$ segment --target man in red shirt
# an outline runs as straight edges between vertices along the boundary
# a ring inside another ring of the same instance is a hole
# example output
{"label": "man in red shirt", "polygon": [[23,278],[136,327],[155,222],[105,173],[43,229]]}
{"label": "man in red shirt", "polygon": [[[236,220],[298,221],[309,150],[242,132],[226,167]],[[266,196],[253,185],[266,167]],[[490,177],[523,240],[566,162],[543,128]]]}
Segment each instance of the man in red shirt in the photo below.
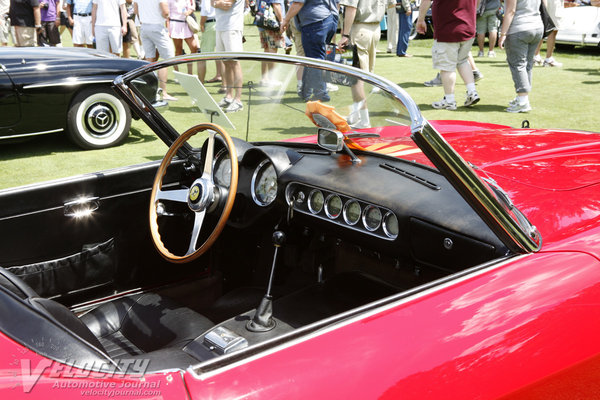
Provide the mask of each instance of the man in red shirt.
{"label": "man in red shirt", "polygon": [[457,106],[455,100],[454,91],[456,80],[456,69],[467,86],[467,94],[464,106],[470,106],[477,103],[480,99],[475,87],[473,72],[469,63],[468,58],[476,32],[476,12],[477,0],[437,0],[432,4],[432,0],[423,0],[419,8],[419,15],[416,27],[418,33],[425,34],[427,27],[425,21],[427,10],[432,6],[432,16],[434,27],[434,43],[432,49],[433,68],[439,70],[444,90],[444,98],[439,101],[432,103],[432,107],[439,109],[455,110]]}

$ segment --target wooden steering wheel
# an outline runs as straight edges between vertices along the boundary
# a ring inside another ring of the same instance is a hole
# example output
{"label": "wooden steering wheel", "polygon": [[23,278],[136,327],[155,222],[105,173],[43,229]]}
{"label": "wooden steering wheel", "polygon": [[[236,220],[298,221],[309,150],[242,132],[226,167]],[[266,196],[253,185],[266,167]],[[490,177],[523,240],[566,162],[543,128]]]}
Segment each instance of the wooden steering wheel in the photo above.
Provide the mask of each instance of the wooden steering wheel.
{"label": "wooden steering wheel", "polygon": [[[153,183],[149,211],[150,230],[154,244],[161,255],[170,262],[177,263],[185,263],[195,260],[212,246],[222,231],[231,212],[236,194],[238,181],[238,171],[237,154],[231,138],[224,129],[215,124],[205,123],[194,126],[182,134],[169,148],[159,167]],[[208,131],[209,136],[207,140],[206,155],[202,176],[194,181],[190,187],[167,190],[162,189],[163,179],[167,169],[176,153],[192,136],[203,131]],[[159,232],[157,218],[157,206],[163,200],[185,203],[194,214],[194,222],[189,245],[185,255],[179,256],[171,253],[164,245]],[[223,138],[231,161],[231,178],[226,201],[217,224],[208,238],[197,248],[197,242],[207,210],[219,199],[218,189],[213,180],[213,159],[215,135],[219,134]]]}

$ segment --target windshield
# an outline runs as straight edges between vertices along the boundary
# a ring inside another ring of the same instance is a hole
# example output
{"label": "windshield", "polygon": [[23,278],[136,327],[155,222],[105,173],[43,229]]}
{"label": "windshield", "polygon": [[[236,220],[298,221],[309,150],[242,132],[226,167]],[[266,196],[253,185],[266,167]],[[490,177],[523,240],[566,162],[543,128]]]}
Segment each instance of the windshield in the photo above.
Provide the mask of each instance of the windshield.
{"label": "windshield", "polygon": [[[251,142],[283,141],[290,142],[317,143],[318,126],[339,132],[344,142],[340,149],[376,152],[437,168],[510,249],[516,252],[537,251],[541,245],[539,234],[519,211],[508,205],[506,199],[497,195],[501,190],[492,190],[473,169],[422,116],[414,101],[398,86],[382,77],[367,73],[351,66],[352,61],[339,54],[337,63],[292,56],[257,53],[215,53],[176,58],[135,70],[117,79],[114,84],[138,114],[169,147],[182,134],[196,125],[208,122],[218,124],[232,136]],[[207,138],[198,134],[187,146],[180,149],[180,155],[184,156],[195,148],[200,148]],[[226,82],[208,82],[203,78],[215,76],[218,61],[224,66]],[[157,94],[147,89],[148,82],[154,81],[146,74],[157,74],[160,86]]]}
{"label": "windshield", "polygon": [[[166,83],[155,98],[144,97],[143,84],[149,80],[142,76],[138,77],[129,85],[139,90],[136,95],[143,98],[147,104],[153,103],[160,117],[154,115],[151,123],[168,126],[171,130],[164,139],[167,143],[194,125],[205,122],[213,122],[227,130],[230,135],[249,141],[316,141],[317,124],[330,128],[335,127],[356,141],[362,148],[391,153],[395,156],[403,156],[398,151],[399,140],[408,156],[418,149],[410,139],[411,130],[419,125],[422,118],[412,100],[399,88],[390,82],[350,67],[344,67],[344,73],[334,72],[307,66],[300,66],[296,57],[274,57],[268,62],[245,54],[235,60],[227,59],[224,64],[229,64],[236,75],[232,83],[214,82],[208,83],[207,79],[216,75],[216,62],[211,55],[180,59],[169,64],[165,71],[158,73],[166,75]],[[315,75],[326,90],[318,92],[321,88],[311,87],[303,82]],[[204,83],[200,80],[197,71],[206,68]],[[311,111],[326,117],[312,118]],[[386,143],[394,148],[386,148]]]}

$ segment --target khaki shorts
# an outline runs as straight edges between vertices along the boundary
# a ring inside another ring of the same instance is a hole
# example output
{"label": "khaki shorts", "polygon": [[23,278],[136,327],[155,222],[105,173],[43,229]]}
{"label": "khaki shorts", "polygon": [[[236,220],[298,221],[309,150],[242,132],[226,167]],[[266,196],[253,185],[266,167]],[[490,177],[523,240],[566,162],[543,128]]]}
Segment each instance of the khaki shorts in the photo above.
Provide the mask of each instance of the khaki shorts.
{"label": "khaki shorts", "polygon": [[303,49],[301,38],[301,33],[299,29],[298,28],[297,30],[295,18],[289,25],[292,33],[294,45],[296,49],[296,54],[299,56],[305,56],[304,47]]}
{"label": "khaki shorts", "polygon": [[37,38],[36,29],[33,27],[14,26],[15,40],[15,47],[33,47],[37,46]]}
{"label": "khaki shorts", "polygon": [[243,52],[242,31],[240,30],[230,30],[228,31],[216,31],[216,51],[221,52]]}
{"label": "khaki shorts", "polygon": [[377,45],[381,36],[380,25],[379,23],[368,24],[360,23],[356,23],[352,26],[350,35],[351,37],[351,41],[356,47],[357,54],[360,65],[360,69],[371,72],[373,72],[375,63]]}
{"label": "khaki shorts", "polygon": [[455,71],[458,66],[468,61],[468,57],[470,53],[474,38],[469,39],[469,40],[461,42],[439,42],[435,39],[432,48],[432,54],[433,68],[442,71]]}

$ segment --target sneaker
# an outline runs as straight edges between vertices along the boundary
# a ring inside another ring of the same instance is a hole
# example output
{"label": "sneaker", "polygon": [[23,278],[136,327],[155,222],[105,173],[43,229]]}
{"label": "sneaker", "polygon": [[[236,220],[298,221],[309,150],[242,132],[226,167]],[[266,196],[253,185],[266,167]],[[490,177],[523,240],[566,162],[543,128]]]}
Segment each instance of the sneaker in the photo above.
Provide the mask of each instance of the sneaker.
{"label": "sneaker", "polygon": [[339,87],[336,85],[329,82],[327,82],[326,85],[327,91],[330,92],[334,92],[339,90]]}
{"label": "sneaker", "polygon": [[478,53],[477,57],[483,57],[484,55],[484,51],[482,50],[481,49]]}
{"label": "sneaker", "polygon": [[163,100],[168,101],[175,101],[179,100],[177,98],[172,96],[167,93],[163,92]]}
{"label": "sneaker", "polygon": [[464,104],[464,106],[471,106],[479,102],[480,100],[480,98],[477,92],[476,91],[469,93],[468,91]]}
{"label": "sneaker", "polygon": [[512,106],[517,105],[519,103],[518,98],[519,97],[515,97],[513,100],[509,101],[509,107]]}
{"label": "sneaker", "polygon": [[242,102],[238,100],[235,100],[231,102],[224,111],[227,113],[240,111],[243,110],[243,106]]}
{"label": "sneaker", "polygon": [[438,73],[435,78],[429,81],[424,82],[424,85],[428,87],[441,86],[442,84],[441,78],[439,73]]}
{"label": "sneaker", "polygon": [[559,62],[558,62],[552,57],[548,58],[546,58],[543,63],[543,66],[546,67],[562,67],[563,64]]}
{"label": "sneaker", "polygon": [[495,51],[491,50],[493,51],[489,51],[488,54],[488,58],[495,58],[496,56],[496,55]]}
{"label": "sneaker", "polygon": [[483,79],[484,75],[478,70],[474,70],[473,73],[475,83],[476,82],[482,79]]}
{"label": "sneaker", "polygon": [[507,112],[512,113],[521,113],[530,111],[532,109],[529,103],[521,104],[519,103],[517,99],[514,99],[511,105],[509,102],[509,107],[505,109]]}
{"label": "sneaker", "polygon": [[303,91],[302,93],[303,88],[303,84],[302,81],[298,81],[297,84],[297,91],[296,91],[298,96],[302,98],[303,96]]}
{"label": "sneaker", "polygon": [[448,102],[445,97],[443,99],[437,102],[432,103],[432,107],[436,109],[456,110],[457,109],[457,105],[455,101],[452,102]]}
{"label": "sneaker", "polygon": [[218,103],[219,107],[223,108],[229,106],[233,101],[233,99],[229,99],[226,97],[225,97]]}
{"label": "sneaker", "polygon": [[543,61],[540,55],[539,54],[534,56],[534,65],[537,66],[541,66],[543,65]]}

